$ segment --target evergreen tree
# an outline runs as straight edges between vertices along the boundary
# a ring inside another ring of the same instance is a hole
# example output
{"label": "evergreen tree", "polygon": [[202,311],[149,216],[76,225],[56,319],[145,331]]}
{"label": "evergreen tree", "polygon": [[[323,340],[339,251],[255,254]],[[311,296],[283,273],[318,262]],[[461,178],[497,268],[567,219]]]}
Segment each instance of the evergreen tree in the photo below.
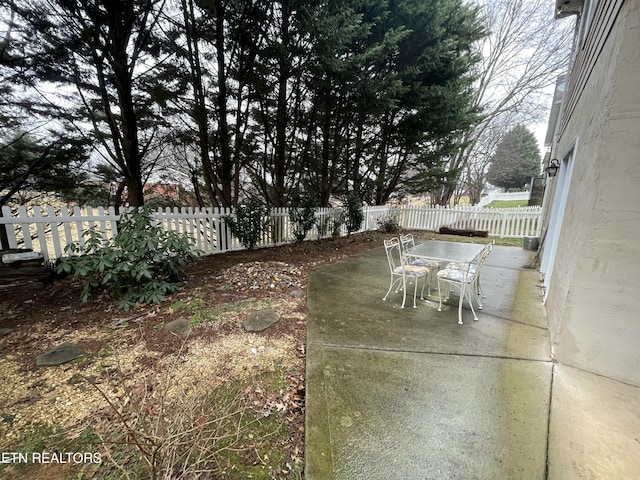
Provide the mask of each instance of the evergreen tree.
{"label": "evergreen tree", "polygon": [[5,64],[13,67],[15,74],[10,81],[37,88],[46,83],[56,86],[56,91],[45,97],[45,103],[27,105],[37,112],[72,122],[99,145],[104,158],[120,170],[127,183],[129,200],[132,206],[143,205],[143,179],[144,161],[152,146],[158,126],[162,124],[162,117],[158,115],[155,78],[153,74],[154,57],[158,52],[152,36],[157,23],[160,0],[127,0],[102,2],[97,0],[20,0],[10,4],[16,19],[13,26],[14,34],[8,50],[4,52]]}
{"label": "evergreen tree", "polygon": [[541,161],[539,148],[534,134],[523,125],[519,125],[506,134],[498,145],[492,159],[486,179],[492,184],[506,189],[513,188],[522,188],[535,176],[540,174]]}
{"label": "evergreen tree", "polygon": [[87,147],[82,141],[61,137],[51,131],[49,139],[37,140],[24,133],[17,134],[5,140],[0,139],[0,208],[19,197],[25,199],[43,193],[64,195],[73,193],[77,186],[86,180],[86,176],[80,168],[87,160]]}
{"label": "evergreen tree", "polygon": [[[66,195],[72,195],[74,191],[86,178],[83,172],[78,169],[87,159],[87,147],[80,141],[62,137],[51,131],[48,139],[39,141],[35,140],[25,133],[21,133],[5,138],[0,138],[0,216],[2,216],[2,207],[21,198],[26,201],[42,193]],[[6,230],[6,225],[0,225],[0,247],[8,247],[8,240]]]}
{"label": "evergreen tree", "polygon": [[316,123],[308,127],[315,142],[315,150],[310,150],[307,165],[317,173],[310,175],[313,190],[320,192],[320,201],[324,205],[331,194],[353,191],[371,204],[384,204],[397,189],[407,189],[406,184],[411,178],[416,189],[420,188],[418,179],[429,175],[455,147],[454,139],[478,120],[472,104],[470,69],[478,58],[471,51],[471,44],[483,35],[475,10],[456,0],[383,2],[379,0],[357,1],[329,2],[318,15],[313,34],[315,53],[312,64],[315,68],[309,77],[309,89],[313,94],[313,107],[309,116]]}
{"label": "evergreen tree", "polygon": [[[34,114],[70,121],[86,137],[93,138],[96,149],[127,183],[131,205],[143,204],[142,183],[155,165],[152,153],[182,150],[190,157],[186,169],[174,164],[181,162],[174,154],[167,167],[187,172],[201,204],[233,206],[249,188],[260,194],[269,205],[286,206],[295,191],[313,191],[322,206],[332,197],[355,193],[367,203],[385,203],[395,192],[412,186],[432,189],[451,180],[452,173],[442,167],[459,145],[455,139],[478,120],[471,100],[472,66],[477,59],[470,46],[483,35],[475,10],[464,0],[397,0],[338,0],[330,2],[287,0],[260,3],[253,0],[125,0],[118,2],[67,0],[0,0],[16,16],[11,29],[0,35],[0,94],[19,83],[34,90],[44,84],[62,87],[48,96],[49,104],[19,104]],[[4,109],[0,100],[0,112],[14,112],[18,101]],[[165,138],[172,143],[171,148],[154,145]],[[5,75],[6,69],[14,69],[11,78]]]}

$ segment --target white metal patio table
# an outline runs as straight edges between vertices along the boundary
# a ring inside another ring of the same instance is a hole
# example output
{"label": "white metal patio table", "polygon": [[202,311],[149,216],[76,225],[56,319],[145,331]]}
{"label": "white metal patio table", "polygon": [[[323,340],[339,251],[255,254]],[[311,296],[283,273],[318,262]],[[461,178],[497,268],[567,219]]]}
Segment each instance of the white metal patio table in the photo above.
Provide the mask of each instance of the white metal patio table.
{"label": "white metal patio table", "polygon": [[[473,261],[482,251],[486,246],[482,244],[452,242],[432,240],[428,240],[413,247],[406,250],[405,254],[408,256],[426,259],[441,262],[453,262],[459,264],[463,270],[465,265]],[[459,310],[459,322],[461,322],[461,314],[462,298]]]}
{"label": "white metal patio table", "polygon": [[432,240],[428,240],[409,249],[404,253],[409,256],[444,262],[467,263],[472,261],[483,249],[486,245],[480,244],[462,243]]}

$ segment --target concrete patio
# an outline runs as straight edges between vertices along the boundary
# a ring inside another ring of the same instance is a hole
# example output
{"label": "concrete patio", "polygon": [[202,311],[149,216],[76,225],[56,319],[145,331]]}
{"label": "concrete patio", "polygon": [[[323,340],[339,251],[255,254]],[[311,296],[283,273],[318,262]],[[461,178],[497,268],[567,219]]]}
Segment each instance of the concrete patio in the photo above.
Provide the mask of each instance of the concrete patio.
{"label": "concrete patio", "polygon": [[506,479],[631,479],[640,476],[640,388],[554,363],[536,272],[523,268],[532,253],[519,247],[495,247],[481,276],[486,298],[477,323],[467,308],[463,312],[464,326],[457,325],[457,299],[438,313],[437,302],[420,301],[417,309],[400,309],[401,295],[391,295],[387,302],[381,301],[388,287],[388,269],[383,248],[322,268],[312,275],[308,295],[307,374],[305,476],[306,480],[477,479],[497,480]]}

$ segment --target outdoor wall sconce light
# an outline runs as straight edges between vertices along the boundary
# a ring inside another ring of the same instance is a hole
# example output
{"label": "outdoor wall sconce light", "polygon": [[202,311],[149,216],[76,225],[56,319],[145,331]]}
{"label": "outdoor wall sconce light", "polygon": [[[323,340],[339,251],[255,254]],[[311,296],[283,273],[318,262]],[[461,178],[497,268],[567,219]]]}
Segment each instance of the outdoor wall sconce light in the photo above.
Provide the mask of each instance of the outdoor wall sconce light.
{"label": "outdoor wall sconce light", "polygon": [[549,177],[555,177],[559,169],[560,165],[559,161],[556,159],[551,159],[547,167],[546,166],[546,171]]}

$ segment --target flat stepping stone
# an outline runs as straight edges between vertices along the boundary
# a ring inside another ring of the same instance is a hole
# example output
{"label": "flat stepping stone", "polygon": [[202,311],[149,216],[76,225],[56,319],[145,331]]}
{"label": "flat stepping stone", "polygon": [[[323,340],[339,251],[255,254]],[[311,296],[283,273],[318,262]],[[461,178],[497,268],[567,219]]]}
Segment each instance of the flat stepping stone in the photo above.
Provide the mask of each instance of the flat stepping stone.
{"label": "flat stepping stone", "polygon": [[163,328],[165,330],[176,334],[185,336],[189,334],[191,330],[191,326],[189,320],[185,318],[180,318],[167,323]]}
{"label": "flat stepping stone", "polygon": [[55,347],[43,354],[37,357],[36,362],[36,366],[55,366],[69,362],[77,358],[85,353],[81,347],[72,343],[66,342]]}
{"label": "flat stepping stone", "polygon": [[3,413],[1,414],[0,415],[0,421],[3,423],[13,424],[15,417],[15,415]]}
{"label": "flat stepping stone", "polygon": [[265,309],[248,314],[246,319],[243,323],[245,330],[249,332],[261,332],[280,320],[280,316],[272,309]]}

